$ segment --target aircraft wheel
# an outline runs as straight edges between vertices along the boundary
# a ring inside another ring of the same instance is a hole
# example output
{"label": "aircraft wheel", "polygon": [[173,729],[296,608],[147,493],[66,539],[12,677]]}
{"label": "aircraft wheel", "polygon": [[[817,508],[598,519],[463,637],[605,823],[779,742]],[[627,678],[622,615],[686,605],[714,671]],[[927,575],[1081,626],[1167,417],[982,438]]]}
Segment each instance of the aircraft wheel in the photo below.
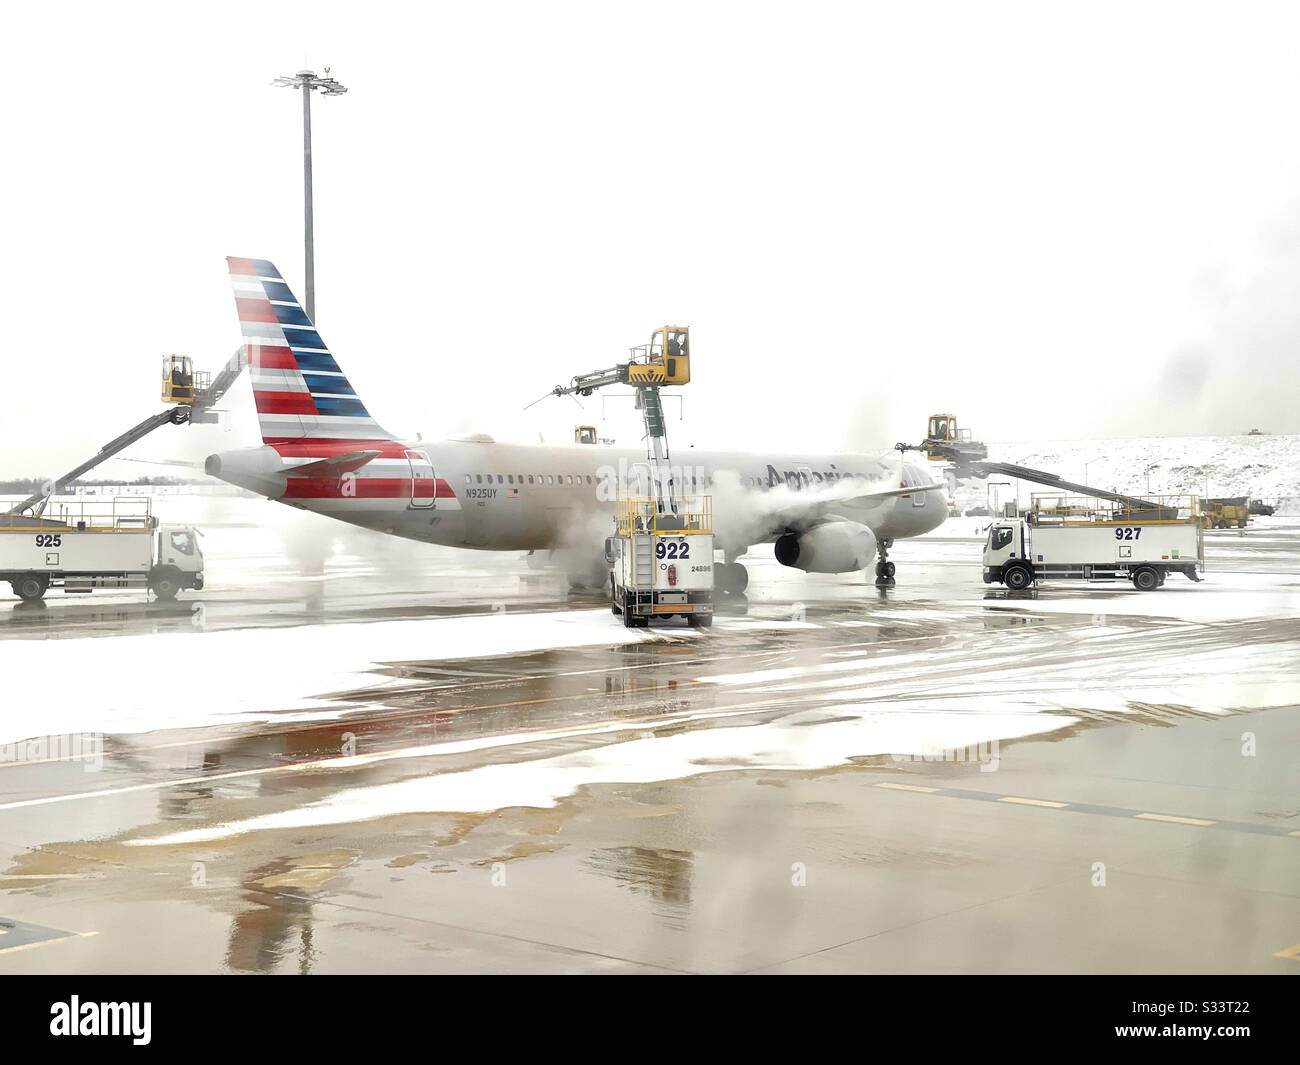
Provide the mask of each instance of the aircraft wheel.
{"label": "aircraft wheel", "polygon": [[722,590],[730,594],[742,594],[747,588],[749,579],[746,567],[738,562],[726,563],[722,566],[722,580],[719,582]]}

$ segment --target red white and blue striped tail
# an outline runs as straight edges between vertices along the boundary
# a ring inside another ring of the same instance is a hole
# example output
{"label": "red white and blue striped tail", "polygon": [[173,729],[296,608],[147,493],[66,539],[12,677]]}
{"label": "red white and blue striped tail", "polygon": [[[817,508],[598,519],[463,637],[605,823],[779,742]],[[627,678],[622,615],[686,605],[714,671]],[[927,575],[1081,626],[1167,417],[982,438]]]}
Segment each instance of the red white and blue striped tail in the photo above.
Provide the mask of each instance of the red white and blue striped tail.
{"label": "red white and blue striped tail", "polygon": [[372,418],[278,270],[270,261],[236,257],[227,257],[263,439],[271,444],[300,439],[364,440],[395,440]]}

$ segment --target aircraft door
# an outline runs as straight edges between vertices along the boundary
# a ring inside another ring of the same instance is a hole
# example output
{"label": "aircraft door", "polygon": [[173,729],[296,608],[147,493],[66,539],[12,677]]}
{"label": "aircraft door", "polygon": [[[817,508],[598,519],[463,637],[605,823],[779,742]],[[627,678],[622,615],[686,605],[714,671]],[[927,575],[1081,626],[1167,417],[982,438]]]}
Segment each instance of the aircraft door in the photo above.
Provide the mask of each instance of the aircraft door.
{"label": "aircraft door", "polygon": [[410,467],[411,480],[410,487],[410,507],[421,509],[432,508],[436,505],[436,478],[432,464],[427,455],[420,451],[408,449],[405,453]]}

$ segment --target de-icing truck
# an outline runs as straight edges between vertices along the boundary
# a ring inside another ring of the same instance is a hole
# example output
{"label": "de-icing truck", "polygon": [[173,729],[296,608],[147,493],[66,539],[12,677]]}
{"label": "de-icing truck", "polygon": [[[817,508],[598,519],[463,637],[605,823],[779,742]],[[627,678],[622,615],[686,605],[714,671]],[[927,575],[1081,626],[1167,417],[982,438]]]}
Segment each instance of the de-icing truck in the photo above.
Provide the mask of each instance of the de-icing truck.
{"label": "de-icing truck", "polygon": [[88,593],[97,588],[148,588],[160,599],[173,599],[182,588],[203,588],[203,557],[195,528],[185,525],[161,525],[152,514],[150,500],[145,497],[120,497],[100,500],[45,501],[39,508],[0,510],[0,581],[8,581],[16,595],[27,602],[41,599],[49,587],[61,587],[65,593]]}
{"label": "de-icing truck", "polygon": [[1147,591],[1159,588],[1170,573],[1180,573],[1197,582],[1204,569],[1203,539],[1199,500],[1193,496],[1156,496],[1149,500],[1125,501],[1043,494],[1033,495],[1031,508],[1024,515],[992,522],[983,549],[983,582],[1000,583],[1016,591],[1040,580],[1131,581],[1136,589]]}

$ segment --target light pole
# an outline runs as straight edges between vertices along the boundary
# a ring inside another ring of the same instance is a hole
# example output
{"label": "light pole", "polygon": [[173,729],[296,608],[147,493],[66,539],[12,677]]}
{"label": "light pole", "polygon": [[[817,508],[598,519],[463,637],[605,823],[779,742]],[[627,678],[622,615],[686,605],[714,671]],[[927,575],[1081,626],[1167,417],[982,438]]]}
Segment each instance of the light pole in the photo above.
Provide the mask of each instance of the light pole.
{"label": "light pole", "polygon": [[1084,481],[1087,482],[1088,478],[1088,469],[1091,463],[1099,460],[1105,456],[1098,456],[1084,462],[1085,472]]}
{"label": "light pole", "polygon": [[[301,89],[303,106],[304,154],[304,232],[305,254],[305,312],[315,325],[314,306],[314,244],[310,100],[312,90],[320,89],[324,95],[341,95],[349,90],[332,78],[318,76],[314,71],[304,70],[292,76],[281,76],[274,80],[273,85]],[[330,74],[327,66],[325,74]]]}

